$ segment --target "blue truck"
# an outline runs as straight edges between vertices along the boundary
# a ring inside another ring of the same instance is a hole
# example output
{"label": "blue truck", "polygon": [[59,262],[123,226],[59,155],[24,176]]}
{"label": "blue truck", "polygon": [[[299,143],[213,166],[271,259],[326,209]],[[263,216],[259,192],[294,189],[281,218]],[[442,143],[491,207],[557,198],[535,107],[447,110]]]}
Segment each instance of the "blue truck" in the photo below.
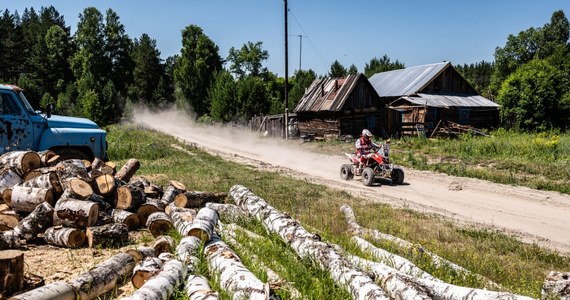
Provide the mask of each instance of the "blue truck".
{"label": "blue truck", "polygon": [[84,118],[71,117],[52,115],[53,105],[47,105],[45,113],[34,110],[24,95],[22,89],[14,85],[0,84],[0,155],[10,151],[21,150],[31,150],[35,151],[52,150],[63,159],[77,158],[91,161],[96,157],[108,161],[106,134],[95,122]]}

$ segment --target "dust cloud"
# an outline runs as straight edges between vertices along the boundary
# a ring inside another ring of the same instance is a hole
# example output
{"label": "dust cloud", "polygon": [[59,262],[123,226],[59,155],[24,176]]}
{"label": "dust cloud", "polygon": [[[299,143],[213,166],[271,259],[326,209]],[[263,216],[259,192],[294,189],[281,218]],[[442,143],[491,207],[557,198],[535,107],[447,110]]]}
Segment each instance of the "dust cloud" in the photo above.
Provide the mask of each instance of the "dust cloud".
{"label": "dust cloud", "polygon": [[299,140],[290,140],[286,141],[282,139],[265,137],[261,134],[245,128],[229,126],[207,125],[195,122],[191,116],[182,112],[174,110],[159,112],[151,112],[146,109],[139,108],[135,110],[133,119],[135,123],[144,125],[155,130],[171,135],[184,141],[198,145],[206,150],[219,151],[270,163],[271,165],[293,169],[297,171],[326,178],[338,178],[341,164],[348,162],[345,156],[340,153],[335,153],[331,155],[325,155],[304,151],[298,148]]}

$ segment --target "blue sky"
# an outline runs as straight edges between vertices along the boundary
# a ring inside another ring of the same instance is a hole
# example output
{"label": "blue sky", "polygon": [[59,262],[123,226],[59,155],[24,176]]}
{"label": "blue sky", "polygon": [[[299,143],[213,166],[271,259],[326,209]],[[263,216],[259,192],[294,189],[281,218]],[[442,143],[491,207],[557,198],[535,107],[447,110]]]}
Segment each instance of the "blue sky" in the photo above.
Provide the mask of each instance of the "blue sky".
{"label": "blue sky", "polygon": [[[516,34],[531,27],[540,27],[549,22],[553,12],[562,9],[570,19],[570,0],[429,0],[388,1],[382,0],[330,1],[288,0],[289,10],[289,75],[298,69],[300,52],[302,69],[312,68],[318,75],[327,74],[333,61],[338,60],[347,68],[353,63],[362,73],[366,64],[372,57],[381,57],[386,53],[393,61],[398,60],[408,66],[450,61],[454,64],[473,63],[483,60],[492,61],[495,48],[504,45],[509,34]],[[3,0],[3,8],[21,13],[25,7],[54,6],[64,17],[67,25],[75,31],[79,14],[87,7],[94,6],[104,13],[109,7],[117,12],[130,38],[137,38],[146,33],[155,40],[163,58],[180,53],[181,44],[181,32],[187,25],[197,25],[220,47],[220,55],[225,59],[231,47],[240,48],[244,43],[262,41],[264,49],[269,52],[269,58],[264,64],[274,73],[284,76],[284,2],[280,0],[257,0],[235,1],[207,0],[168,0],[164,1],[128,0],[89,1],[85,0],[55,0],[49,1]],[[302,35],[302,49],[300,43],[298,35]]]}

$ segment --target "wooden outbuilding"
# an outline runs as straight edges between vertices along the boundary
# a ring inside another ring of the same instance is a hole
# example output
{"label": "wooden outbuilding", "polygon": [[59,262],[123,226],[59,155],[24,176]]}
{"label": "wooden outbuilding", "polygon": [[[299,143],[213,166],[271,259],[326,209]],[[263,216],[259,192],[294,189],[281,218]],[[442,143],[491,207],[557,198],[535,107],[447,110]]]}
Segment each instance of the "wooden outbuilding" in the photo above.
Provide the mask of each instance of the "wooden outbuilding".
{"label": "wooden outbuilding", "polygon": [[359,136],[363,128],[367,128],[372,131],[375,136],[388,137],[396,132],[397,112],[389,112],[386,107],[366,77],[361,74],[338,78],[323,78],[313,81],[293,111],[297,117],[297,125],[301,135],[313,135],[317,137],[331,136],[336,137],[347,135]]}
{"label": "wooden outbuilding", "polygon": [[449,121],[463,125],[468,125],[478,128],[490,128],[499,124],[499,105],[492,101],[480,95],[471,85],[448,61],[440,63],[431,64],[384,72],[373,75],[369,80],[383,103],[387,103],[389,107],[401,112],[401,122],[402,134],[413,133],[420,127],[428,133],[436,127],[439,122]]}

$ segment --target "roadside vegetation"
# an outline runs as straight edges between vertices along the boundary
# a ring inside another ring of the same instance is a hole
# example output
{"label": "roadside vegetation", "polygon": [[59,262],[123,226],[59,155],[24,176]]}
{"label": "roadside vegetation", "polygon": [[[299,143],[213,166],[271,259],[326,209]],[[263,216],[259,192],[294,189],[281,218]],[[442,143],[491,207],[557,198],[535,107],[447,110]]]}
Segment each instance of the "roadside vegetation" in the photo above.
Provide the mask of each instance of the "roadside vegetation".
{"label": "roadside vegetation", "polygon": [[[526,244],[497,232],[463,227],[433,215],[420,214],[407,209],[394,209],[387,205],[375,203],[351,196],[347,193],[293,178],[274,172],[261,171],[252,166],[240,165],[209,154],[197,148],[179,142],[172,137],[142,128],[122,125],[109,127],[110,159],[120,164],[133,157],[141,161],[141,167],[137,174],[164,186],[172,179],[180,181],[192,190],[228,192],[233,185],[238,184],[246,186],[273,206],[299,220],[305,228],[320,235],[324,241],[338,244],[348,251],[357,254],[361,254],[351,242],[346,223],[338,208],[347,203],[354,209],[357,220],[362,226],[376,229],[424,246],[425,248],[498,283],[506,290],[519,294],[540,298],[540,290],[545,276],[552,270],[564,271],[570,268],[570,257],[532,244]],[[278,238],[267,234],[259,224],[251,222],[239,225],[268,238],[263,242],[254,242],[244,234],[238,234],[237,239],[245,248],[238,252],[246,265],[263,281],[266,277],[250,253],[255,253],[262,262],[276,271],[309,299],[348,299],[349,295],[320,270],[301,260]],[[395,160],[414,166],[411,157],[427,166],[428,158],[420,158],[418,153],[430,147],[429,157],[448,152],[453,142],[404,139],[393,146]],[[454,284],[482,288],[485,284],[474,278],[463,279],[449,270],[434,267],[408,249],[402,249],[393,244],[375,244],[407,258],[434,275]],[[516,135],[510,139],[497,137],[496,144],[484,147],[485,139],[480,140],[480,145],[465,149],[467,141],[459,140],[457,159],[463,160],[470,153],[478,153],[485,149],[515,147],[506,141],[517,139]],[[568,137],[561,135],[558,144],[560,152],[558,161],[567,156]],[[209,278],[214,289],[220,290],[218,281],[207,273],[207,266],[203,262],[199,271]],[[533,158],[532,144],[528,144],[527,161],[546,158],[546,153]],[[325,146],[343,148],[353,145],[336,143]],[[288,291],[283,291],[282,298],[288,298]],[[315,144],[311,146],[325,147],[324,143]],[[185,299],[185,295],[178,295],[176,299]],[[514,148],[510,153],[522,152]],[[508,153],[504,153],[505,159],[509,158]],[[521,135],[521,142],[527,140]],[[225,294],[222,299],[229,299]]]}

